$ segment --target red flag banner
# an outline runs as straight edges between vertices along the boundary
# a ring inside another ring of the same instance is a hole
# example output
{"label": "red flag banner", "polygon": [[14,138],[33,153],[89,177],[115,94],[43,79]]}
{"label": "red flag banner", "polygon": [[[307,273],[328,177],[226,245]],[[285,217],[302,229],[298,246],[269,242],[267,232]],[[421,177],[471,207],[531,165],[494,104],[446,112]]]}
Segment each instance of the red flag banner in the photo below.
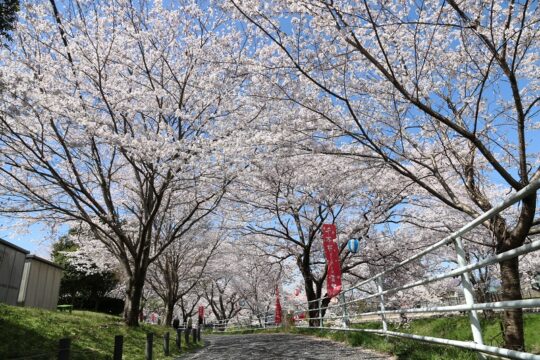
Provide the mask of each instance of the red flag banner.
{"label": "red flag banner", "polygon": [[199,306],[198,311],[199,318],[203,319],[204,318],[204,314],[205,308],[204,306]]}
{"label": "red flag banner", "polygon": [[339,256],[339,250],[337,242],[337,232],[335,224],[322,224],[322,233],[323,245],[328,269],[327,274],[327,293],[330,298],[337,296],[340,293],[342,286],[341,272]]}
{"label": "red flag banner", "polygon": [[276,325],[280,325],[282,321],[282,311],[280,302],[279,289],[276,285],[276,297],[275,312],[275,316],[274,321]]}

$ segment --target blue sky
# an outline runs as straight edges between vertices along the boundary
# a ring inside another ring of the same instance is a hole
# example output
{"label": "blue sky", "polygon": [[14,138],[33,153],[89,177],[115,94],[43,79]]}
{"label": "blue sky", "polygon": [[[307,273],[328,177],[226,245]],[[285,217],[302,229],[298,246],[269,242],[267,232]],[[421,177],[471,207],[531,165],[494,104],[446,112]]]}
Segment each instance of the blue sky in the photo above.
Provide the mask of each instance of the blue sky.
{"label": "blue sky", "polygon": [[50,258],[50,249],[52,242],[57,239],[51,235],[49,230],[45,226],[35,225],[30,226],[27,232],[22,233],[18,233],[9,228],[17,223],[5,217],[0,216],[0,238],[12,243],[29,251],[33,254],[46,258]]}

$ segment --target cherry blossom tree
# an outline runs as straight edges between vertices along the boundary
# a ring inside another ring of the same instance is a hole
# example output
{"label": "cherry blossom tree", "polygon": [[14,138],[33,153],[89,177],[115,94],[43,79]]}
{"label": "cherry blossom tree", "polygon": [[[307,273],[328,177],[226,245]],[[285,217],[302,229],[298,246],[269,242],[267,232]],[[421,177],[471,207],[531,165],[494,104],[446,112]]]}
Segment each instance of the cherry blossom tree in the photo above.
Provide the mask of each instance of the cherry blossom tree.
{"label": "cherry blossom tree", "polygon": [[205,274],[205,271],[209,261],[215,254],[220,243],[223,239],[220,233],[211,229],[209,223],[205,221],[198,224],[198,226],[184,236],[181,241],[176,241],[163,252],[150,267],[149,270],[147,281],[152,290],[159,296],[165,305],[165,324],[170,325],[172,321],[176,305],[182,299],[193,292],[196,293],[199,285]]}
{"label": "cherry blossom tree", "polygon": [[[124,315],[127,324],[136,326],[148,270],[154,263],[155,287],[170,311],[178,301],[185,314],[191,314],[202,293],[218,319],[227,319],[241,311],[240,299],[252,309],[267,308],[270,299],[259,290],[275,281],[272,275],[242,279],[242,271],[270,271],[294,264],[302,278],[308,301],[324,298],[326,268],[319,234],[323,223],[338,224],[341,264],[347,283],[362,279],[403,258],[403,251],[421,248],[489,209],[505,193],[518,191],[540,178],[540,158],[533,138],[539,129],[539,8],[528,1],[517,3],[437,1],[403,2],[300,0],[137,1],[121,0],[110,2],[48,0],[23,3],[11,47],[1,49],[0,158],[0,213],[27,221],[80,228],[78,263],[84,266],[84,256],[96,265],[121,267],[125,278],[126,305]],[[540,233],[536,194],[529,195],[517,206],[492,218],[469,236],[468,256],[480,258],[514,249]],[[189,242],[198,227],[221,204],[227,190],[227,215],[235,222],[236,238],[218,251],[220,262],[210,259],[218,243]],[[520,277],[535,274],[536,259],[527,256],[520,269],[519,258],[503,261],[494,273],[478,273],[477,287],[485,287],[493,275],[501,280],[502,300],[521,300]],[[522,310],[511,309],[504,312],[504,346],[519,350],[524,348]],[[416,276],[439,271],[437,264],[450,262],[450,254],[442,250],[409,271],[388,281],[388,285],[401,284]],[[344,250],[350,237],[362,238],[363,253],[355,257]],[[198,268],[186,289],[175,288],[185,274],[184,267]],[[310,301],[311,317],[317,317],[316,304]]]}
{"label": "cherry blossom tree", "polygon": [[57,4],[53,1],[23,3],[12,50],[2,50],[2,77],[7,86],[1,94],[0,117],[0,192],[3,213],[49,224],[83,224],[107,251],[101,255],[115,258],[125,272],[126,290],[125,322],[137,326],[141,295],[148,268],[170,245],[180,240],[194,225],[213,211],[220,201],[229,176],[220,153],[220,142],[230,134],[243,110],[237,98],[246,74],[233,63],[242,49],[233,29],[227,27],[220,15],[191,1],[182,1],[166,6],[160,2],[140,1],[88,2],[68,1]]}
{"label": "cherry blossom tree", "polygon": [[[406,2],[354,1],[230,1],[220,2],[262,35],[257,52],[260,97],[289,101],[327,123],[327,127],[317,127],[318,136],[330,129],[326,137],[342,135],[343,141],[334,142],[327,152],[357,157],[359,161],[376,157],[390,169],[422,187],[422,195],[431,196],[447,206],[464,213],[470,218],[490,209],[499,197],[492,197],[489,190],[496,183],[516,192],[540,177],[538,155],[532,141],[538,128],[539,85],[538,78],[539,25],[537,21],[539,8],[528,1],[516,3],[438,1]],[[523,244],[534,225],[540,223],[535,217],[538,196],[532,194],[523,200],[516,215],[510,219],[498,214],[485,224],[496,240],[496,253],[506,252]],[[521,300],[519,262],[516,258],[500,263],[503,300]],[[504,339],[506,348],[520,349],[524,347],[522,309],[511,309],[504,312]]]}
{"label": "cherry blossom tree", "polygon": [[287,283],[290,278],[283,267],[276,263],[264,252],[253,246],[253,239],[243,238],[237,236],[234,231],[228,233],[227,240],[219,246],[216,256],[210,260],[205,275],[200,284],[206,301],[214,316],[222,325],[226,325],[233,319],[245,321],[254,316],[261,326],[264,324],[266,316],[273,311],[275,300],[275,288]]}
{"label": "cherry blossom tree", "polygon": [[[377,232],[377,227],[394,216],[394,208],[402,202],[405,195],[403,186],[399,184],[392,188],[385,184],[386,189],[369,180],[373,174],[367,166],[355,166],[355,162],[324,156],[305,155],[300,152],[293,154],[291,149],[276,150],[253,160],[248,170],[239,176],[227,199],[243,208],[238,210],[245,214],[242,218],[244,229],[240,232],[251,242],[251,246],[273,258],[276,263],[287,264],[292,261],[303,280],[304,288],[310,309],[310,318],[317,318],[319,304],[314,300],[321,299],[325,307],[331,299],[325,295],[324,288],[327,275],[326,261],[324,257],[320,229],[324,223],[336,223],[340,237],[340,257],[342,272],[352,274],[358,279],[364,275],[353,270],[360,265],[369,262],[376,263],[398,251],[388,243],[369,240],[369,247],[362,248],[362,257],[352,257],[346,249],[348,238],[363,236],[366,240]],[[317,324],[314,319],[311,324]]]}
{"label": "cherry blossom tree", "polygon": [[236,316],[242,309],[240,303],[242,299],[240,294],[234,286],[235,276],[229,273],[219,274],[221,275],[216,274],[208,279],[208,284],[205,288],[204,297],[208,303],[216,320],[222,325],[226,326],[230,320]]}
{"label": "cherry blossom tree", "polygon": [[182,318],[183,323],[187,324],[189,318],[192,318],[198,310],[198,306],[201,306],[201,300],[203,300],[203,294],[202,289],[198,288],[197,291],[192,291],[183,295],[180,299],[178,303],[178,307],[180,311]]}
{"label": "cherry blossom tree", "polygon": [[[294,265],[285,263],[276,262],[272,256],[268,256],[267,252],[263,251],[256,246],[258,238],[248,236],[242,237],[233,244],[236,253],[234,286],[242,300],[243,309],[242,316],[248,316],[251,319],[256,319],[260,327],[264,327],[268,319],[275,312],[276,288],[281,288],[289,284],[296,274],[294,271]],[[246,312],[251,313],[247,315]]]}

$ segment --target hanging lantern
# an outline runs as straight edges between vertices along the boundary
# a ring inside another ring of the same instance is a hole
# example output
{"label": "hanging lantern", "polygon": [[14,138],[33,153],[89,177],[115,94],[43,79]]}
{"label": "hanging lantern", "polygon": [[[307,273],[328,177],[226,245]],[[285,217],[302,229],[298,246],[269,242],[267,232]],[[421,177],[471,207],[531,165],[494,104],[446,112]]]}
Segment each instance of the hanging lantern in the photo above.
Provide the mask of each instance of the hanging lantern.
{"label": "hanging lantern", "polygon": [[359,240],[357,239],[350,239],[348,242],[348,248],[351,253],[357,253],[359,248]]}

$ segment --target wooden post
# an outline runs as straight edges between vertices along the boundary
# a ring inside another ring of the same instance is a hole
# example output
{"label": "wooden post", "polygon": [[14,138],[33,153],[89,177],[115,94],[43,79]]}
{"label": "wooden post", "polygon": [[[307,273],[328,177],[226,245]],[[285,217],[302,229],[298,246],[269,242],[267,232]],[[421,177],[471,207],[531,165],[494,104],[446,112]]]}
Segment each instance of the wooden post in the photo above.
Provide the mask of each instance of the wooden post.
{"label": "wooden post", "polygon": [[189,342],[190,332],[188,328],[186,328],[185,331],[185,338],[186,346],[189,346]]}
{"label": "wooden post", "polygon": [[197,329],[193,328],[192,327],[192,331],[193,343],[196,344],[197,342]]}
{"label": "wooden post", "polygon": [[169,339],[170,337],[169,332],[166,332],[163,337],[163,348],[164,354],[165,356],[169,356]]}
{"label": "wooden post", "polygon": [[177,328],[176,331],[176,345],[179,351],[180,349],[181,351],[181,336],[182,330],[179,328]]}
{"label": "wooden post", "polygon": [[152,360],[153,358],[153,333],[147,333],[146,350],[146,360]]}
{"label": "wooden post", "polygon": [[199,342],[201,342],[201,327],[198,327],[197,332],[198,343]]}
{"label": "wooden post", "polygon": [[122,360],[123,348],[123,336],[121,335],[116,335],[114,341],[114,347],[113,360]]}
{"label": "wooden post", "polygon": [[69,338],[63,338],[59,340],[58,347],[58,360],[69,360],[70,358],[70,351],[71,339]]}

